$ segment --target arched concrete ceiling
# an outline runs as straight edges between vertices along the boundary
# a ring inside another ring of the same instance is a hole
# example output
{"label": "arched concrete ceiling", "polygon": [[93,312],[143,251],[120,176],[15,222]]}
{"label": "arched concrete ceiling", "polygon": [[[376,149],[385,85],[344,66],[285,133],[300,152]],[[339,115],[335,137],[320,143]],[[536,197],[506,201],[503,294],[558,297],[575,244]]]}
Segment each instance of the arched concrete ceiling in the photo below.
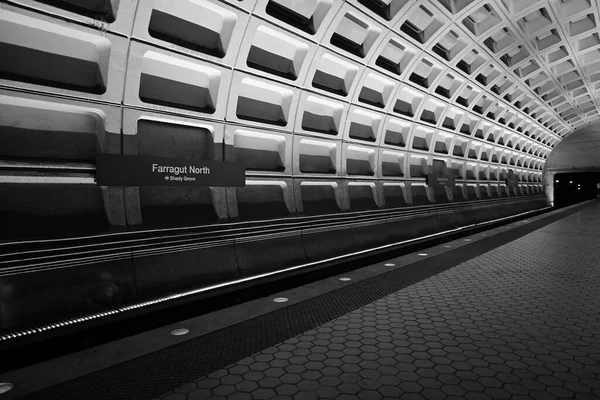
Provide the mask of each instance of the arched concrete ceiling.
{"label": "arched concrete ceiling", "polygon": [[600,170],[600,123],[595,123],[578,130],[571,134],[558,144],[549,156],[545,166],[545,171],[564,172],[571,170],[577,171],[592,170]]}
{"label": "arched concrete ceiling", "polygon": [[[280,185],[289,211],[301,211],[301,199],[292,186],[322,181],[336,190],[349,191],[348,181],[379,194],[383,184],[394,184],[403,189],[425,186],[422,165],[439,159],[455,170],[461,186],[500,187],[503,174],[511,167],[524,182],[540,183],[543,166],[552,149],[568,134],[599,119],[596,89],[600,86],[600,20],[597,0],[130,0],[77,1],[7,0],[0,10],[0,39],[5,50],[0,68],[0,127],[18,127],[27,131],[64,132],[85,125],[110,152],[162,154],[164,135],[150,134],[149,121],[171,124],[169,144],[186,143],[190,135],[177,127],[195,127],[210,134],[215,144],[230,146],[246,165],[250,185]],[[70,153],[76,146],[44,148],[44,140],[32,140],[23,148],[16,134],[5,140],[4,154],[13,157],[26,155],[78,159]],[[100,131],[84,120],[82,113],[93,113],[104,125]],[[188,157],[189,145],[176,151]],[[125,136],[124,141],[111,139],[112,134]],[[384,205],[380,194],[375,195],[378,206]],[[350,196],[339,192],[336,200]]]}

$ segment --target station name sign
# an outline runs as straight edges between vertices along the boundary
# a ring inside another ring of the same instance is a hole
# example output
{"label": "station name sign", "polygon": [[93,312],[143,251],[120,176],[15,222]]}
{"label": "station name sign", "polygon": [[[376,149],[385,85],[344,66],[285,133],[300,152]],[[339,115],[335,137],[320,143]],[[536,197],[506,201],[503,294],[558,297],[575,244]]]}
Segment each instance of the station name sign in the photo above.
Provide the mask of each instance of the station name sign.
{"label": "station name sign", "polygon": [[447,168],[446,163],[442,163],[430,166],[430,172],[427,176],[427,185],[434,187],[455,187],[455,175],[454,170]]}
{"label": "station name sign", "polygon": [[197,161],[188,159],[170,158],[146,156],[107,154],[98,154],[96,162],[97,173],[96,178],[96,183],[101,186],[179,186],[196,187],[200,186],[223,187],[245,187],[245,169],[243,164],[230,162],[208,161]]}
{"label": "station name sign", "polygon": [[427,185],[435,187],[451,187],[455,186],[455,176],[450,174],[440,174],[432,173],[427,175]]}
{"label": "station name sign", "polygon": [[519,183],[519,179],[518,176],[514,174],[514,171],[510,170],[509,171],[505,181],[507,186],[512,187],[518,187]]}
{"label": "station name sign", "polygon": [[510,187],[517,187],[519,184],[519,180],[517,176],[508,176],[506,180],[506,185]]}

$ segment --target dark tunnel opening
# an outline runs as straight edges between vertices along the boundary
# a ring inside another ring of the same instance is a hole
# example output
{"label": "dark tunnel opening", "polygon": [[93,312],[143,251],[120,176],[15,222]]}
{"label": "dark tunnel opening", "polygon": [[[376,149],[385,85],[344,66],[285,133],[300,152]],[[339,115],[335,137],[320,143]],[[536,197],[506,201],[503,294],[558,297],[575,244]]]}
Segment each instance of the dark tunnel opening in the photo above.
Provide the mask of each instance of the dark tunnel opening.
{"label": "dark tunnel opening", "polygon": [[554,178],[554,204],[556,208],[564,207],[595,198],[600,198],[600,172],[587,172],[583,173],[566,173],[556,174]]}

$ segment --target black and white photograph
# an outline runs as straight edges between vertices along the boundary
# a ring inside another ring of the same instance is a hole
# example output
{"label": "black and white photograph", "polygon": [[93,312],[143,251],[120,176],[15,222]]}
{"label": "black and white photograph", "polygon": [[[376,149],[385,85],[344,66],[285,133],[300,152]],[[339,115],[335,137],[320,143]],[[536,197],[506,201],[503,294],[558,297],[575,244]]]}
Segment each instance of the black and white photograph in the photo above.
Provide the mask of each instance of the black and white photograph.
{"label": "black and white photograph", "polygon": [[600,400],[600,0],[0,0],[0,400]]}

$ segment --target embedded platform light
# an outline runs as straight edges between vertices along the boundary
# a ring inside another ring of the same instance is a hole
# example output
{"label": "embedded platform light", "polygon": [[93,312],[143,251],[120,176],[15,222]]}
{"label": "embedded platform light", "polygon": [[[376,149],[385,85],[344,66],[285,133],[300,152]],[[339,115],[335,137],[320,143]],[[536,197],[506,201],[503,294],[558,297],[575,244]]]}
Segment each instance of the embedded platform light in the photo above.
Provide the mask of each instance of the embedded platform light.
{"label": "embedded platform light", "polygon": [[169,333],[173,336],[181,336],[186,335],[190,332],[189,329],[184,328],[180,328],[178,329],[173,330]]}
{"label": "embedded platform light", "polygon": [[343,277],[338,279],[341,281],[345,281],[343,282],[349,281],[352,279],[347,277]]}
{"label": "embedded platform light", "polygon": [[392,267],[396,265],[393,263],[387,263],[383,265],[390,267]]}
{"label": "embedded platform light", "polygon": [[464,241],[468,241],[467,242],[472,240],[470,239],[464,239]]}
{"label": "embedded platform light", "polygon": [[420,253],[417,255],[422,256],[426,256],[429,254],[425,253]]}
{"label": "embedded platform light", "polygon": [[287,302],[288,300],[289,299],[282,297],[277,298],[273,299],[273,302],[280,303]]}
{"label": "embedded platform light", "polygon": [[450,248],[453,246],[449,245],[445,245],[442,247],[446,248]]}
{"label": "embedded platform light", "polygon": [[14,385],[11,383],[7,383],[7,382],[5,383],[0,383],[0,394],[3,394],[8,392],[14,388]]}

